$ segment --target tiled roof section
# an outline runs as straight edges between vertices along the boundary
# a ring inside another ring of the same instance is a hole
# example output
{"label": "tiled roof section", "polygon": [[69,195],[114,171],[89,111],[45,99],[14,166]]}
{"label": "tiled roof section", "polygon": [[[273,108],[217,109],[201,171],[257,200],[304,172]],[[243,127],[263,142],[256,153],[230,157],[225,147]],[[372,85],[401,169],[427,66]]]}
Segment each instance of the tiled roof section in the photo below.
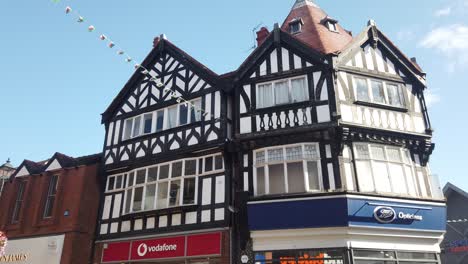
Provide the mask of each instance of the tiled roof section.
{"label": "tiled roof section", "polygon": [[342,50],[353,39],[350,33],[344,29],[337,23],[337,28],[338,32],[331,32],[324,23],[324,19],[328,18],[327,14],[314,2],[310,0],[297,0],[291,11],[281,27],[284,31],[289,32],[289,23],[294,20],[301,18],[304,24],[302,26],[301,32],[293,35],[295,37],[299,39],[314,49],[322,53],[327,54],[338,52]]}
{"label": "tiled roof section", "polygon": [[43,172],[45,163],[43,162],[35,162],[28,160],[24,160],[24,165],[27,169],[30,174],[38,174],[42,172]]}
{"label": "tiled roof section", "polygon": [[61,153],[57,152],[51,160],[55,158],[56,159],[57,159],[61,166],[64,167],[72,167],[77,165],[76,159],[73,158]]}

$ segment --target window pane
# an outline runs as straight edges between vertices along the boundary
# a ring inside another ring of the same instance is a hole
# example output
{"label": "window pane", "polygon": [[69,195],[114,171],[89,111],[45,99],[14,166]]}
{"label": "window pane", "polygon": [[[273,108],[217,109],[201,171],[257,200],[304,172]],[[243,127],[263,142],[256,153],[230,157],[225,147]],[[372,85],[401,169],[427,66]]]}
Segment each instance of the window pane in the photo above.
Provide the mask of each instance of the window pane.
{"label": "window pane", "polygon": [[300,102],[308,100],[309,96],[308,95],[308,91],[305,78],[298,78],[300,79],[295,79],[291,80],[291,94],[292,102]]}
{"label": "window pane", "polygon": [[283,155],[283,148],[280,148],[276,149],[272,149],[268,150],[268,161],[271,162],[278,161],[282,161],[284,160]]}
{"label": "window pane", "polygon": [[400,149],[391,148],[387,148],[388,160],[392,162],[402,162],[401,154],[400,153]]}
{"label": "window pane", "polygon": [[384,147],[380,146],[371,146],[372,157],[373,159],[382,160],[386,160]]}
{"label": "window pane", "polygon": [[188,106],[186,104],[182,104],[178,106],[180,107],[179,114],[179,123],[180,125],[184,125],[188,123]]}
{"label": "window pane", "polygon": [[141,133],[140,129],[141,123],[141,116],[137,116],[139,117],[136,117],[134,122],[133,135],[131,136],[135,137],[139,136]]}
{"label": "window pane", "polygon": [[157,180],[158,167],[156,166],[154,167],[152,167],[148,169],[148,178],[147,182],[153,182]]}
{"label": "window pane", "polygon": [[390,259],[396,259],[395,253],[390,251],[373,251],[359,250],[355,250],[354,253],[354,257],[367,258],[371,258]]}
{"label": "window pane", "polygon": [[374,102],[379,103],[386,103],[385,98],[384,90],[383,87],[383,83],[379,81],[372,80],[371,83],[372,87],[372,91],[373,97]]}
{"label": "window pane", "polygon": [[265,178],[264,167],[260,167],[258,168],[257,169],[256,177],[257,179],[257,195],[264,195],[265,193]]}
{"label": "window pane", "polygon": [[315,160],[320,158],[320,157],[317,145],[313,145],[309,144],[310,145],[305,145],[305,149],[304,158],[306,159],[310,159]]}
{"label": "window pane", "polygon": [[194,122],[201,121],[201,113],[202,112],[196,111],[201,109],[201,99],[197,99],[197,100],[192,101],[193,106],[191,108],[191,122]]}
{"label": "window pane", "polygon": [[270,165],[268,166],[269,172],[269,193],[272,194],[281,194],[286,193],[285,186],[284,165],[282,164],[277,164],[275,165]]}
{"label": "window pane", "polygon": [[168,182],[161,182],[163,183],[158,183],[157,203],[157,209],[162,209],[167,208],[168,189]]}
{"label": "window pane", "polygon": [[172,128],[177,127],[177,107],[172,107],[168,109],[168,129]]}
{"label": "window pane", "polygon": [[[357,264],[397,264],[397,262],[393,261],[377,260],[355,260],[354,263]],[[422,264],[424,264],[423,262]]]}
{"label": "window pane", "polygon": [[357,144],[355,145],[356,151],[356,158],[361,159],[370,159],[370,155],[369,152],[368,147],[367,145]]}
{"label": "window pane", "polygon": [[417,196],[416,186],[414,177],[413,170],[410,166],[405,166],[405,173],[408,190],[409,194],[413,196]]}
{"label": "window pane", "polygon": [[302,193],[306,191],[306,189],[304,183],[304,175],[303,162],[297,162],[293,163],[289,163],[287,164],[288,186],[288,192],[291,193]]}
{"label": "window pane", "polygon": [[123,185],[123,175],[118,175],[116,178],[116,183],[115,188],[117,189],[121,189]]}
{"label": "window pane", "polygon": [[176,162],[172,163],[172,169],[171,178],[174,178],[182,176],[182,167],[183,163],[181,160],[180,162]]}
{"label": "window pane", "polygon": [[278,82],[274,84],[275,100],[275,105],[278,105],[285,104],[289,103],[289,92],[288,81],[284,81],[282,82]]}
{"label": "window pane", "polygon": [[44,213],[44,218],[51,217],[52,215],[53,206],[55,201],[55,196],[50,196],[52,197],[48,197],[46,203]]}
{"label": "window pane", "polygon": [[156,131],[160,131],[163,130],[164,122],[164,111],[162,110],[160,111],[158,111],[156,115]]}
{"label": "window pane", "polygon": [[422,172],[418,171],[417,174],[418,184],[420,196],[421,194],[424,197],[428,197],[428,194],[426,182],[424,178],[424,176]]}
{"label": "window pane", "polygon": [[142,205],[143,191],[143,187],[137,187],[139,188],[135,188],[134,192],[133,207],[133,212],[137,212],[142,210]]}
{"label": "window pane", "polygon": [[221,170],[223,167],[223,157],[220,155],[216,156],[215,157],[215,170]]}
{"label": "window pane", "polygon": [[130,189],[126,191],[126,196],[125,209],[125,213],[129,213],[130,212],[131,198],[133,189]]}
{"label": "window pane", "polygon": [[384,192],[388,193],[392,192],[388,173],[387,168],[387,164],[382,162],[374,162],[373,165],[373,173],[375,181],[375,186],[377,191],[380,192]]}
{"label": "window pane", "polygon": [[160,180],[167,179],[169,175],[169,164],[164,165],[160,166],[159,179]]}
{"label": "window pane", "polygon": [[137,172],[136,181],[136,185],[145,183],[146,173],[146,169],[142,169],[144,170],[138,170]]}
{"label": "window pane", "polygon": [[151,133],[152,131],[152,118],[153,114],[151,113],[149,114],[145,114],[144,117],[144,126],[143,133],[146,134]]}
{"label": "window pane", "polygon": [[171,181],[170,187],[169,200],[169,206],[176,206],[180,205],[180,189],[181,181],[179,180],[175,180],[177,181]]}
{"label": "window pane", "polygon": [[109,177],[108,180],[108,190],[110,191],[114,190],[115,178],[113,177]]}
{"label": "window pane", "polygon": [[387,84],[387,90],[389,102],[389,104],[395,106],[399,107],[403,107],[403,95],[401,90],[397,85],[391,84]]}
{"label": "window pane", "polygon": [[403,162],[406,164],[410,164],[411,166],[412,162],[410,155],[410,152],[406,149],[404,149],[403,152]]}
{"label": "window pane", "polygon": [[263,85],[259,85],[257,91],[258,91],[257,96],[257,108],[262,108],[269,107],[273,106],[273,99],[272,84],[261,84]]}
{"label": "window pane", "polygon": [[154,205],[156,188],[156,184],[151,184],[153,185],[149,185],[146,187],[144,211],[145,210],[152,210],[154,209]]}
{"label": "window pane", "polygon": [[390,172],[393,191],[394,193],[403,194],[408,194],[406,181],[405,180],[405,175],[403,165],[399,164],[389,164],[389,168]]}
{"label": "window pane", "polygon": [[298,147],[287,147],[286,150],[286,160],[298,160],[302,159],[302,147],[300,146],[296,146]]}
{"label": "window pane", "polygon": [[366,79],[358,78],[354,78],[355,84],[356,86],[357,100],[362,101],[366,101],[366,102],[370,101],[368,87],[367,81]]}
{"label": "window pane", "polygon": [[410,252],[397,252],[397,255],[399,259],[416,260],[437,260],[437,258],[436,254],[432,253],[428,253]]}
{"label": "window pane", "polygon": [[213,170],[213,157],[209,157],[205,158],[205,172],[208,172]]}
{"label": "window pane", "polygon": [[195,175],[196,173],[196,166],[197,160],[189,160],[185,161],[185,176],[190,175]]}
{"label": "window pane", "polygon": [[132,172],[129,174],[128,186],[129,187],[133,186],[134,184],[134,174],[136,173]]}
{"label": "window pane", "polygon": [[358,178],[359,185],[360,191],[365,192],[372,192],[375,190],[374,188],[372,176],[372,172],[370,164],[370,162],[366,161],[356,161],[357,176]]}
{"label": "window pane", "polygon": [[263,164],[265,161],[265,152],[263,151],[258,151],[260,152],[256,152],[256,164]]}
{"label": "window pane", "polygon": [[123,138],[124,140],[129,139],[131,138],[131,134],[133,126],[133,119],[128,119],[125,121],[125,125],[124,138]]}
{"label": "window pane", "polygon": [[186,179],[185,178],[184,183],[183,204],[194,204],[195,202],[195,189],[196,179],[194,178],[189,178],[191,179]]}
{"label": "window pane", "polygon": [[309,184],[309,190],[312,191],[318,191],[321,189],[320,186],[318,166],[318,162],[313,162],[309,161],[308,163],[307,161],[307,168]]}

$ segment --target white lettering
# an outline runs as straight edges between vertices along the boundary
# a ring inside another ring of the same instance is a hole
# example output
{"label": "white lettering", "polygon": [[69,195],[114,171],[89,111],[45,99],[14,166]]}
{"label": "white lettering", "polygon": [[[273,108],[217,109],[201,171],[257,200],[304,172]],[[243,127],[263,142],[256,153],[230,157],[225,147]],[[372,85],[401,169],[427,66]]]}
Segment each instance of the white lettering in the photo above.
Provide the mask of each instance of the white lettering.
{"label": "white lettering", "polygon": [[173,244],[172,245],[168,245],[165,243],[161,245],[162,244],[159,244],[155,246],[149,246],[149,247],[144,243],[143,243],[139,245],[137,249],[137,254],[141,257],[145,256],[148,252],[159,252],[172,251],[176,251],[177,249],[177,245]]}
{"label": "white lettering", "polygon": [[407,213],[399,212],[398,218],[399,217],[401,219],[407,220],[411,220],[422,221],[423,219],[424,218],[420,215],[411,214]]}

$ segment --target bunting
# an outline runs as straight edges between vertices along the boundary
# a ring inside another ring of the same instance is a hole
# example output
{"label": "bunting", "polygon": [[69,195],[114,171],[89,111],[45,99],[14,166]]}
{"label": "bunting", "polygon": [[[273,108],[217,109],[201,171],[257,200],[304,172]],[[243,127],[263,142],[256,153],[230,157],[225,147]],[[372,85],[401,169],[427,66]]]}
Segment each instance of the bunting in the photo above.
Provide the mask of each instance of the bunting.
{"label": "bunting", "polygon": [[[180,94],[175,91],[171,89],[166,87],[156,76],[152,76],[149,70],[145,68],[142,64],[136,63],[134,66],[135,70],[146,76],[149,80],[151,82],[155,83],[157,87],[165,89],[163,91],[170,93],[171,98],[175,99],[178,103],[182,103],[188,107],[190,107],[205,117],[211,114],[210,113],[201,108],[198,107],[189,101],[185,100]],[[112,49],[116,48],[118,50],[116,53],[117,55],[126,57],[125,58],[124,62],[129,63],[133,61],[133,59],[123,48],[116,44],[116,42],[110,38],[108,34],[101,33],[98,33],[99,40],[106,42],[108,47]],[[86,20],[83,16],[70,6],[65,6],[65,14],[74,16],[78,24],[84,24]],[[97,32],[96,26],[89,24],[87,28],[88,32],[93,33]],[[57,4],[60,3],[60,0],[53,0],[53,2]],[[212,114],[211,118],[215,118]]]}

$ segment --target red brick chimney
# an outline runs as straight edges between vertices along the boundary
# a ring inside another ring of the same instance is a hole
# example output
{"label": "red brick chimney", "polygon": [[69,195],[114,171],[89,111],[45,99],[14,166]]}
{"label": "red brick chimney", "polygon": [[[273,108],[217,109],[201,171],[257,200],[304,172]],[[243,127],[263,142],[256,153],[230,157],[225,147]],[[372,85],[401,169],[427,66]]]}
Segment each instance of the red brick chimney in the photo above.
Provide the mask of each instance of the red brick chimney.
{"label": "red brick chimney", "polygon": [[258,46],[262,45],[263,43],[269,35],[270,34],[269,30],[265,27],[263,27],[256,33],[257,35],[257,42]]}

